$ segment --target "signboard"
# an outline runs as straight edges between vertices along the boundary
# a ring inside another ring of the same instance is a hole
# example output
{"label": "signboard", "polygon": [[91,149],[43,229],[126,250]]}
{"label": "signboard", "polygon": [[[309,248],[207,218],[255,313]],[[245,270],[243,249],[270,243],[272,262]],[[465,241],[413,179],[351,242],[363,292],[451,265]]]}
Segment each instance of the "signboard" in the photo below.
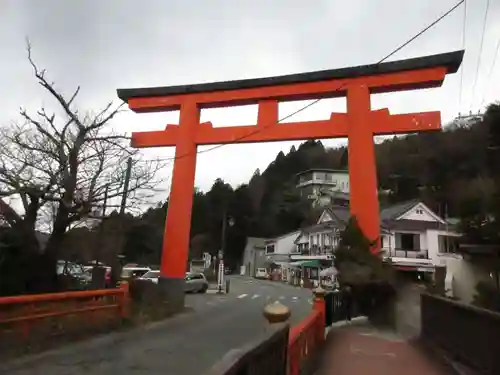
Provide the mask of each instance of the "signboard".
{"label": "signboard", "polygon": [[203,273],[205,269],[205,260],[201,259],[203,260],[192,260],[190,264],[190,271],[193,272]]}
{"label": "signboard", "polygon": [[204,252],[203,257],[205,263],[205,267],[206,269],[210,268],[211,264],[212,257],[211,256],[209,253],[205,253]]}

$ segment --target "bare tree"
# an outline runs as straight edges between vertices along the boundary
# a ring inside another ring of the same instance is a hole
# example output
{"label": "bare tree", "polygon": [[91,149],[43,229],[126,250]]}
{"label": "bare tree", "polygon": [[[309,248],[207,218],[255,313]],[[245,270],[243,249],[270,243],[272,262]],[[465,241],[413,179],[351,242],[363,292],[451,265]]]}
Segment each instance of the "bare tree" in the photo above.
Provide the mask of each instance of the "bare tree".
{"label": "bare tree", "polygon": [[[57,109],[54,113],[43,107],[33,114],[23,108],[19,111],[23,121],[0,127],[0,221],[4,220],[12,228],[21,232],[24,240],[23,250],[44,258],[45,264],[45,275],[39,275],[38,283],[42,283],[44,288],[51,287],[49,278],[54,279],[56,262],[66,230],[70,225],[91,215],[95,207],[102,205],[106,191],[109,200],[122,194],[127,159],[137,152],[128,148],[128,138],[112,131],[109,126],[110,121],[120,112],[122,107],[108,103],[101,111],[81,113],[75,106],[74,101],[80,90],[80,86],[69,96],[63,95],[47,77],[46,71],[38,68],[32,58],[31,45],[27,43],[28,60],[38,82],[56,102]],[[158,162],[143,161],[136,155],[133,162],[128,193],[128,203],[132,205],[139,203],[152,192],[159,182],[154,176],[161,166]],[[44,249],[40,249],[40,244],[36,237],[36,224],[44,217],[51,217],[52,222],[50,235]],[[21,204],[24,212],[15,208],[6,197],[15,197]]]}

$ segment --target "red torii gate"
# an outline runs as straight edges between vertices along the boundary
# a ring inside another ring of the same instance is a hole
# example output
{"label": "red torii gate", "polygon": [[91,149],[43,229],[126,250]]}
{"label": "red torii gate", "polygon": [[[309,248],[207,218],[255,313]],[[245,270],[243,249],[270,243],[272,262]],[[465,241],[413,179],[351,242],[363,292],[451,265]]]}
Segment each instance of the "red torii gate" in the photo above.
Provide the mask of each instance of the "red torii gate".
{"label": "red torii gate", "polygon": [[[166,221],[160,275],[166,297],[173,303],[184,303],[183,285],[188,253],[197,149],[197,145],[264,142],[348,137],[348,163],[350,179],[350,213],[356,216],[365,236],[378,242],[380,226],[376,170],[373,136],[439,130],[441,126],[440,111],[391,115],[388,109],[371,111],[370,94],[437,87],[441,86],[446,74],[457,72],[463,57],[463,50],[449,53],[379,64],[266,78],[179,86],[130,89],[118,89],[118,95],[135,112],[181,111],[179,125],[167,125],[164,131],[132,132],[132,146],[138,148],[175,146],[176,150],[168,212]],[[278,102],[335,97],[347,97],[347,113],[332,113],[329,120],[299,122],[278,124]],[[211,123],[200,123],[200,112],[202,108],[226,107],[258,103],[258,117],[256,125],[214,128]]]}

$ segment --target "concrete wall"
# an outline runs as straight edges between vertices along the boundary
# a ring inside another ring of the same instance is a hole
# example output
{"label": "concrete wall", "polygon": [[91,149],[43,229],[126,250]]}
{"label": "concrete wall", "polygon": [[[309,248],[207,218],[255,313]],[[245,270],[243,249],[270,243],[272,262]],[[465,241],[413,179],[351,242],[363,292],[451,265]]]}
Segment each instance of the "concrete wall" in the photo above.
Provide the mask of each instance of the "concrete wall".
{"label": "concrete wall", "polygon": [[395,306],[396,311],[395,314],[395,328],[398,333],[407,339],[418,337],[421,329],[421,306],[420,295],[424,288],[422,285],[418,285],[411,283],[402,283],[404,284],[398,285],[397,298]]}
{"label": "concrete wall", "polygon": [[442,264],[446,265],[447,273],[447,283],[446,288],[451,290],[450,295],[457,298],[466,303],[471,303],[476,292],[475,288],[478,282],[483,281],[492,281],[492,280],[486,265],[475,263],[471,261],[465,260],[458,256],[454,257],[450,255],[442,257]]}

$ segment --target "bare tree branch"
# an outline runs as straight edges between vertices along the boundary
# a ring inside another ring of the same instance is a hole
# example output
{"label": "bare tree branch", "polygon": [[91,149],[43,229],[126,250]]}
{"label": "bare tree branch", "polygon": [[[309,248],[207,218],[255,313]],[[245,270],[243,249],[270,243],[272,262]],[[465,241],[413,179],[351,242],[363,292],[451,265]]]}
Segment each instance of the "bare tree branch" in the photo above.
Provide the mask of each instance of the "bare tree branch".
{"label": "bare tree branch", "polygon": [[[159,162],[143,162],[136,151],[129,148],[129,137],[112,132],[108,123],[121,112],[122,105],[114,107],[112,102],[106,104],[102,110],[81,112],[75,106],[75,101],[80,91],[80,87],[76,88],[67,99],[47,78],[46,70],[39,69],[32,57],[31,45],[27,40],[27,56],[37,81],[55,101],[58,107],[53,110],[43,107],[32,113],[22,107],[20,111],[22,122],[0,126],[0,137],[3,141],[0,145],[0,220],[4,220],[12,225],[21,222],[25,223],[25,228],[33,227],[42,220],[47,219],[51,221],[51,234],[48,245],[49,250],[56,249],[69,225],[73,222],[83,220],[91,214],[93,210],[103,202],[107,187],[109,200],[122,195],[127,158],[134,157],[127,200],[132,207],[143,202],[159,182],[156,178],[157,173],[164,165]],[[18,199],[22,204],[25,212],[19,213],[4,198],[8,197]]]}

